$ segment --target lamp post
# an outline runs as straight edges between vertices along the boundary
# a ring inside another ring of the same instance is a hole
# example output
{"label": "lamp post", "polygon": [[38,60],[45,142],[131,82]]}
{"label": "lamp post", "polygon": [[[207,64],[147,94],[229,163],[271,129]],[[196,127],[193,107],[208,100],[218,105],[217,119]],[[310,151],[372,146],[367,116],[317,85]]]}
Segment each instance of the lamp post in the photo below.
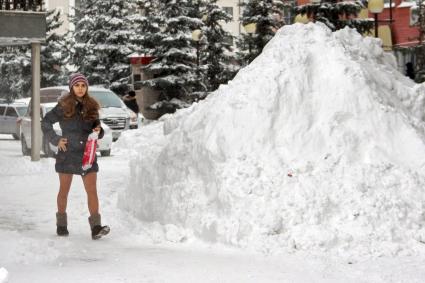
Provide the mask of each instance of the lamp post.
{"label": "lamp post", "polygon": [[252,45],[251,40],[252,42],[253,35],[256,31],[257,27],[257,24],[255,23],[251,23],[244,25],[244,27],[245,30],[248,34],[250,38],[249,42],[248,40],[249,54],[249,63],[251,62],[252,52]]}
{"label": "lamp post", "polygon": [[199,29],[197,29],[192,32],[192,40],[195,41],[196,45],[196,59],[197,69],[199,73],[199,58],[200,44],[200,40],[202,36],[202,31]]}
{"label": "lamp post", "polygon": [[378,14],[382,12],[384,8],[384,1],[382,0],[369,0],[368,3],[368,10],[372,13],[374,14],[375,30],[375,37],[378,37]]}

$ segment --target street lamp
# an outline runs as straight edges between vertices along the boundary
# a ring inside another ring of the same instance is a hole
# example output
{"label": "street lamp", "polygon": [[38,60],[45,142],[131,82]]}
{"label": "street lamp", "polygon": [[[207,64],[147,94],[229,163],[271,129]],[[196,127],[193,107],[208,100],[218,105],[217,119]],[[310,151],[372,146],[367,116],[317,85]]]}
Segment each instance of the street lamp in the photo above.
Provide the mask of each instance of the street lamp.
{"label": "street lamp", "polygon": [[368,3],[368,9],[370,12],[374,14],[375,28],[375,37],[378,37],[378,13],[380,13],[383,11],[384,7],[384,0],[369,0]]}
{"label": "street lamp", "polygon": [[309,21],[307,14],[297,14],[295,18],[294,17],[294,22],[297,23],[307,24]]}
{"label": "street lamp", "polygon": [[192,32],[192,40],[196,42],[196,61],[197,67],[199,70],[199,54],[200,40],[202,36],[202,31],[199,29],[197,29]]}
{"label": "street lamp", "polygon": [[251,23],[244,25],[244,27],[245,30],[248,34],[250,38],[249,42],[248,40],[249,50],[249,62],[251,62],[252,52],[252,42],[251,44],[252,38],[254,33],[256,33],[257,25],[256,23]]}

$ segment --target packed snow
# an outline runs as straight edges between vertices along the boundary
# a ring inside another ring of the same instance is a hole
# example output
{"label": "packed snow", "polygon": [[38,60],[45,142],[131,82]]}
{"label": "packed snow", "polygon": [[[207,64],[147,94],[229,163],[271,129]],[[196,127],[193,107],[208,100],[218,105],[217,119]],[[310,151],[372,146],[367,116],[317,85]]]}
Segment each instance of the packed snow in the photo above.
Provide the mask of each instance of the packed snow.
{"label": "packed snow", "polygon": [[8,272],[5,268],[1,267],[0,270],[0,283],[7,282],[8,278]]}
{"label": "packed snow", "polygon": [[425,153],[423,113],[424,89],[398,72],[394,58],[382,50],[379,39],[361,36],[349,28],[332,33],[321,24],[295,24],[281,29],[252,64],[240,71],[235,79],[198,104],[163,119],[117,142],[121,149],[129,148],[130,163],[132,176],[120,198],[119,206],[141,220],[164,224],[169,240],[181,242],[191,237],[243,247],[251,250],[279,253],[297,250],[324,251],[351,257],[367,255],[412,255],[424,251],[425,229],[424,159]]}
{"label": "packed snow", "polygon": [[[172,229],[153,223],[142,222],[128,215],[125,210],[117,209],[117,196],[125,187],[127,180],[133,178],[125,151],[115,146],[110,157],[99,157],[98,189],[103,222],[111,226],[111,234],[98,241],[91,240],[85,194],[81,179],[75,176],[69,197],[68,206],[70,237],[62,238],[55,235],[56,194],[59,184],[57,175],[54,171],[54,159],[43,158],[38,162],[31,162],[29,157],[23,157],[20,151],[20,143],[10,136],[0,135],[0,188],[2,195],[0,199],[0,283],[17,283],[38,282],[49,283],[102,282],[106,283],[129,282],[174,282],[178,283],[197,282],[201,283],[226,282],[262,283],[295,282],[299,283],[310,282],[347,282],[351,283],[368,282],[378,283],[401,282],[423,282],[425,271],[423,267],[425,255],[370,258],[357,260],[331,256],[327,254],[317,255],[301,251],[292,254],[272,255],[251,252],[218,244],[210,244],[189,238],[183,243],[173,243]],[[139,135],[136,129],[123,134],[128,138]]]}

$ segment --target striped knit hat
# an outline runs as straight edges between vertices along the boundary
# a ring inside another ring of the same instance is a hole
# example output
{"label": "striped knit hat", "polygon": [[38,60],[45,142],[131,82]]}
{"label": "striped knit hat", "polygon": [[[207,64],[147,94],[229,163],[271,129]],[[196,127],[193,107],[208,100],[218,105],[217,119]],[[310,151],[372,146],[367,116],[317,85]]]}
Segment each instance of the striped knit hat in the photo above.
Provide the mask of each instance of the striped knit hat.
{"label": "striped knit hat", "polygon": [[70,91],[74,85],[79,82],[81,82],[85,83],[87,87],[89,86],[87,78],[83,75],[79,73],[75,73],[71,75],[70,74],[69,85]]}

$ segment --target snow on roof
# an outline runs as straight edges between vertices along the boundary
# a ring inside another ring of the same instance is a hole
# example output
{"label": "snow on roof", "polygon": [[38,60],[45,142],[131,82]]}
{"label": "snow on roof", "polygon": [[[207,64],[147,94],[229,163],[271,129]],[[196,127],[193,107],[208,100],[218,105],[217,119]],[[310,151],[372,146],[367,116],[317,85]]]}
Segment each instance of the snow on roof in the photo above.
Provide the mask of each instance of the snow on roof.
{"label": "snow on roof", "polygon": [[400,5],[397,6],[397,8],[410,7],[414,7],[418,6],[416,4],[416,2],[401,2]]}

